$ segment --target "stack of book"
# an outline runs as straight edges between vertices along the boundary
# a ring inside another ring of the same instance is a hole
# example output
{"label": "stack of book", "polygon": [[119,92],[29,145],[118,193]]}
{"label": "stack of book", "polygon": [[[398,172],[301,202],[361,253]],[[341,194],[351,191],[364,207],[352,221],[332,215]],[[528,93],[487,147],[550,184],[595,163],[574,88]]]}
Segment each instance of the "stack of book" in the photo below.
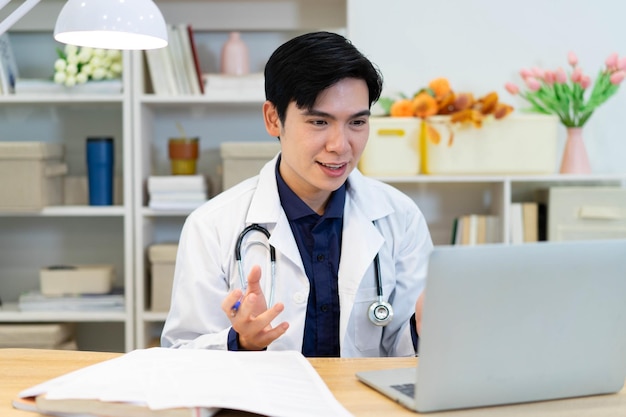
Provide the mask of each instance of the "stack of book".
{"label": "stack of book", "polygon": [[167,47],[145,51],[148,70],[151,80],[154,93],[158,95],[202,95],[203,87],[201,71],[192,29],[190,25],[184,24],[168,25],[169,43]]}
{"label": "stack of book", "polygon": [[208,99],[215,100],[227,100],[235,96],[239,100],[263,101],[265,98],[265,81],[263,73],[254,73],[242,75],[231,75],[225,74],[207,73],[202,76],[204,87],[204,94]]}
{"label": "stack of book", "polygon": [[501,233],[501,220],[499,216],[490,215],[468,214],[456,218],[454,222],[451,243],[457,245],[473,245],[489,243],[497,243],[502,241]]}
{"label": "stack of book", "polygon": [[156,210],[192,210],[198,207],[207,201],[207,184],[204,176],[200,175],[173,175],[169,176],[149,176],[147,185],[149,196],[149,208]]}

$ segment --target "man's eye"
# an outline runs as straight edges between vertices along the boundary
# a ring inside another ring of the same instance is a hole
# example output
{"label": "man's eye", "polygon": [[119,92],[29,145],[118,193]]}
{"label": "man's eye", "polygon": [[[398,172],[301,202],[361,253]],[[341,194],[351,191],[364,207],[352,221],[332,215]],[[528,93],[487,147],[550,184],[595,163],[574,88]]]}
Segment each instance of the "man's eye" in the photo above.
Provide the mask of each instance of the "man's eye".
{"label": "man's eye", "polygon": [[353,125],[358,126],[362,126],[366,124],[366,121],[364,120],[354,120],[352,123]]}
{"label": "man's eye", "polygon": [[327,124],[325,120],[313,120],[310,122],[314,125],[318,126],[322,126],[326,124]]}

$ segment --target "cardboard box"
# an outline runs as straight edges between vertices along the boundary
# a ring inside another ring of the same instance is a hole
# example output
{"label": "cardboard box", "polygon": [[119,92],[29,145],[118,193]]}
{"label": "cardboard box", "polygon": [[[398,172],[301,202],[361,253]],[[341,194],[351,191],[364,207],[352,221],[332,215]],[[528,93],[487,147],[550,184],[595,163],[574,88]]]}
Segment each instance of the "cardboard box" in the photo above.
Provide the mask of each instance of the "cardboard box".
{"label": "cardboard box", "polygon": [[363,174],[373,176],[410,176],[419,174],[420,170],[419,140],[420,124],[421,120],[417,118],[405,117],[370,117],[370,132],[368,142],[359,162],[359,169]]}
{"label": "cardboard box", "polygon": [[223,169],[222,186],[223,190],[227,189],[240,182],[246,179],[257,175],[263,166],[275,156],[280,150],[280,144],[277,139],[275,142],[222,142],[220,151],[223,162]]}
{"label": "cardboard box", "polygon": [[63,178],[67,171],[67,166],[63,161],[64,149],[62,144],[58,144],[39,142],[0,142],[0,211],[38,211],[47,206],[63,204]]}
{"label": "cardboard box", "polygon": [[58,266],[51,266],[40,270],[40,290],[43,295],[48,296],[74,295],[81,294],[106,294],[111,292],[115,279],[114,265],[60,265]]}
{"label": "cardboard box", "polygon": [[[449,116],[433,116],[428,118],[427,123],[439,132],[442,141],[437,145],[423,135],[421,139],[423,155],[422,164],[422,173],[429,174],[550,174],[557,172],[557,144],[559,120],[554,116],[534,114],[522,115],[512,114],[501,120],[486,119],[480,129],[470,124],[451,123]],[[448,144],[451,133],[453,136],[451,145]]]}
{"label": "cardboard box", "polygon": [[177,244],[164,243],[162,244],[156,244],[149,246],[148,255],[151,266],[151,276],[150,307],[151,311],[160,312],[169,312],[172,290],[176,257],[178,246]]}

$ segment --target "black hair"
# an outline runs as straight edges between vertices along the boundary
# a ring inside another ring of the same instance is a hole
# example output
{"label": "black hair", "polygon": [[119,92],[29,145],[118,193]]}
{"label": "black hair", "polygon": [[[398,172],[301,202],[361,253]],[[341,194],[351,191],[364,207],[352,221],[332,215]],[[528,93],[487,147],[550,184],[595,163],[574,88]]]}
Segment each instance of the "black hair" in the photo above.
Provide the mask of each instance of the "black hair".
{"label": "black hair", "polygon": [[279,119],[284,123],[286,110],[291,101],[295,101],[296,106],[301,109],[311,109],[320,93],[329,87],[346,78],[354,78],[364,80],[368,86],[370,106],[379,99],[382,90],[383,78],[377,67],[368,59],[347,39],[339,34],[321,31],[300,35],[279,46],[270,57],[265,67],[265,87],[266,99],[275,105]]}

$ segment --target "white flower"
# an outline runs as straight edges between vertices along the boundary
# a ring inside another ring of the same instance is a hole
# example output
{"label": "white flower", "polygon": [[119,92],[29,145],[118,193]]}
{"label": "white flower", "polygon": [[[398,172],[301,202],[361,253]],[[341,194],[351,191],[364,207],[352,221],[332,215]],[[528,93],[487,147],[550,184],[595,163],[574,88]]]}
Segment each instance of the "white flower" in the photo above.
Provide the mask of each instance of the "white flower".
{"label": "white flower", "polygon": [[54,67],[56,71],[64,71],[67,65],[67,62],[64,60],[59,58],[59,59],[56,60],[54,64]]}
{"label": "white flower", "polygon": [[66,76],[65,72],[56,72],[54,75],[54,82],[58,84],[62,84],[64,83],[67,76]]}
{"label": "white flower", "polygon": [[91,80],[98,80],[120,78],[123,72],[122,57],[121,51],[117,50],[108,50],[96,48],[80,47],[70,45],[66,45],[63,51],[58,50],[60,58],[55,61],[53,78],[55,83],[63,84],[69,87],[79,84],[85,83]]}

